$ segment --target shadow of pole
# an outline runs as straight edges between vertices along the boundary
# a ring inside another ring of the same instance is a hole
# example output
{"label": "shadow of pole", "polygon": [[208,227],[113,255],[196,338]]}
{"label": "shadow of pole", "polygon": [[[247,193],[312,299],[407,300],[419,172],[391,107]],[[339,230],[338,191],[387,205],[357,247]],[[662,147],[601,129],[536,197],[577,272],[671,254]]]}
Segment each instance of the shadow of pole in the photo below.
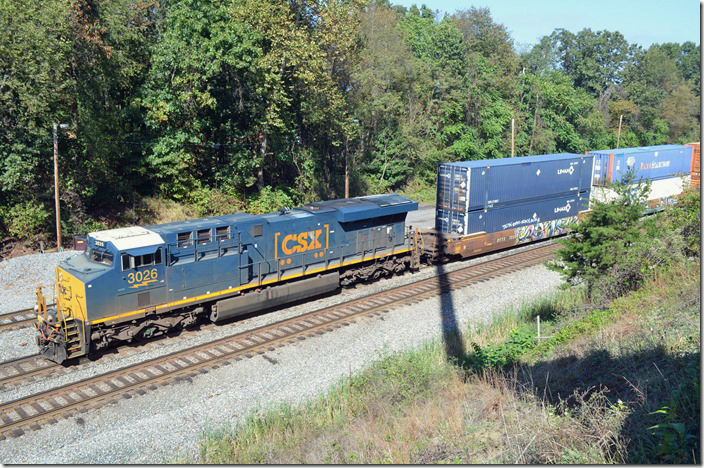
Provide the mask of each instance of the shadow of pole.
{"label": "shadow of pole", "polygon": [[443,341],[447,360],[458,362],[464,357],[465,353],[464,343],[455,312],[455,306],[449,280],[443,276],[446,271],[443,262],[436,263],[436,274],[437,286],[440,292],[439,298],[440,304],[440,313]]}

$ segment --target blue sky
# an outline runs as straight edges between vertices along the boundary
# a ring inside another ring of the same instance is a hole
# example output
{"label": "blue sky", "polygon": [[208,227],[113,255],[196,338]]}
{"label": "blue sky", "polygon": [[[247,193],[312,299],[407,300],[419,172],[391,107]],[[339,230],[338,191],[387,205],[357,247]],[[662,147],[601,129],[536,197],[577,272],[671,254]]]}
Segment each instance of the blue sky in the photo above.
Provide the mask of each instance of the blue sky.
{"label": "blue sky", "polygon": [[516,45],[522,43],[535,44],[543,35],[549,35],[555,28],[563,28],[575,33],[584,28],[590,28],[594,31],[602,30],[617,31],[621,32],[629,43],[638,43],[646,48],[654,43],[691,41],[700,44],[700,3],[695,0],[584,0],[579,2],[567,0],[477,0],[471,1],[449,0],[428,0],[424,1],[400,0],[390,0],[392,4],[398,4],[408,7],[415,3],[419,6],[424,3],[431,9],[449,13],[472,6],[479,7],[489,7],[495,22],[503,24],[510,32]]}

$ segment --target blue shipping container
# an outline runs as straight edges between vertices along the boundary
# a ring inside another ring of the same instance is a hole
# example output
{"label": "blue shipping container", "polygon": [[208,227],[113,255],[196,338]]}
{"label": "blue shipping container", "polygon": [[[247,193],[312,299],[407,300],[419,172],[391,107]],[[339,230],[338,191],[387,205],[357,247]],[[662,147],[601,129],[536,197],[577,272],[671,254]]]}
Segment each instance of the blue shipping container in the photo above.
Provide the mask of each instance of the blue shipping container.
{"label": "blue shipping container", "polygon": [[575,216],[581,211],[589,209],[590,190],[575,194],[563,195],[547,199],[527,201],[510,205],[466,212],[461,212],[452,210],[436,209],[436,229],[440,232],[464,235],[482,232],[491,233],[557,219]]}
{"label": "blue shipping container", "polygon": [[641,178],[646,179],[656,180],[689,174],[691,169],[692,147],[681,145],[661,145],[656,146],[591,151],[587,154],[594,156],[594,185],[608,185],[616,181],[620,181],[625,173],[632,168],[636,170],[636,180]]}
{"label": "blue shipping container", "polygon": [[438,209],[466,212],[499,206],[504,206],[524,200],[550,198],[560,195],[577,194],[591,188],[593,156],[566,153],[559,154],[449,163],[440,164],[438,170],[437,205]]}

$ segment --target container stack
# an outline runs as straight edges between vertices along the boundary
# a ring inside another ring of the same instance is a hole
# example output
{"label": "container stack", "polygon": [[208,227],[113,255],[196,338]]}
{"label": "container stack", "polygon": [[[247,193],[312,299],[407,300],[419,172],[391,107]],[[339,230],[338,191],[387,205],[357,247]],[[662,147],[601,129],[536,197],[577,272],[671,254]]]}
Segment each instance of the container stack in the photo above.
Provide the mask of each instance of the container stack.
{"label": "container stack", "polygon": [[461,235],[469,235],[482,232],[491,233],[538,223],[576,216],[578,212],[588,209],[591,186],[593,159],[592,155],[558,154],[440,164],[438,170],[436,229],[440,232]]}
{"label": "container stack", "polygon": [[689,174],[691,170],[692,156],[692,147],[681,145],[662,145],[656,146],[591,151],[586,154],[594,155],[594,186],[608,186],[617,181],[621,181],[623,177],[629,170],[634,169],[636,174],[636,181],[640,179],[660,180]]}
{"label": "container stack", "polygon": [[693,150],[691,168],[691,185],[693,188],[700,189],[700,176],[701,178],[700,169],[700,142],[686,143],[685,146],[690,146]]}
{"label": "container stack", "polygon": [[592,195],[593,201],[608,202],[617,198],[617,194],[610,186],[617,181],[622,181],[623,176],[630,170],[634,170],[636,178],[635,183],[639,183],[641,179],[650,181],[650,191],[647,195],[648,212],[659,210],[676,202],[678,197],[690,183],[690,174],[693,164],[693,147],[685,145],[662,145],[656,146],[593,151],[588,153],[594,156],[594,185]]}

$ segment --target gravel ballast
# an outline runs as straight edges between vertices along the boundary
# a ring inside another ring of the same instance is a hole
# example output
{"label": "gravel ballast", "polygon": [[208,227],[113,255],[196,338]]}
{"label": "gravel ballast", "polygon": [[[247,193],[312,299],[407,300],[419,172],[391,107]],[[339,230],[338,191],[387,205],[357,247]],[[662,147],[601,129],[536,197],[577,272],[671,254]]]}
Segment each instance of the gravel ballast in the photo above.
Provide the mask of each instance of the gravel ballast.
{"label": "gravel ballast", "polygon": [[[362,369],[381,355],[412,348],[427,340],[441,338],[443,313],[451,306],[462,331],[471,323],[489,320],[492,315],[539,293],[556,290],[560,282],[559,276],[542,266],[536,266],[481,283],[384,314],[381,319],[369,319],[252,358],[226,365],[186,382],[168,386],[43,428],[20,437],[0,442],[0,462],[5,463],[160,463],[182,457],[197,458],[198,438],[207,431],[230,426],[258,405],[268,406],[283,401],[300,402],[325,390],[344,376]],[[71,381],[126,365],[134,360],[142,360],[295,315],[434,274],[433,268],[418,273],[377,282],[316,301],[220,327],[213,327],[177,340],[165,340],[118,355],[119,359],[103,359],[59,377],[29,386],[3,390],[3,401],[18,398],[24,392],[37,392],[44,386],[54,386],[62,380]],[[444,266],[447,272],[487,259],[475,259]]]}
{"label": "gravel ballast", "polygon": [[51,296],[55,282],[55,268],[64,259],[84,253],[71,250],[57,253],[44,253],[21,256],[0,262],[0,314],[13,312],[19,310],[31,308],[36,304],[36,286],[42,286],[45,295]]}

